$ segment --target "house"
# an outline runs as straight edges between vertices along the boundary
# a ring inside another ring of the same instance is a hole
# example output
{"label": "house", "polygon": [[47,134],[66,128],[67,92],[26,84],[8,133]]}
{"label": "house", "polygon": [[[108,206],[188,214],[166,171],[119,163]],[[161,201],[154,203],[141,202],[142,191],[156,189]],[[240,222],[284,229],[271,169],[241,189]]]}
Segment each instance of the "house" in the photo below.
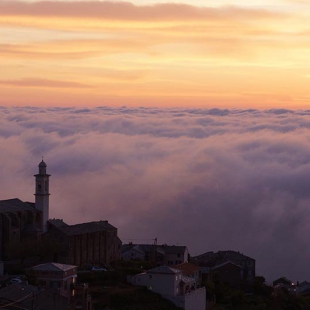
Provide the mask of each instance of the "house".
{"label": "house", "polygon": [[284,287],[288,289],[291,289],[294,284],[292,281],[285,277],[281,277],[273,281],[273,287]]}
{"label": "house", "polygon": [[219,280],[221,282],[231,284],[229,285],[234,286],[238,287],[241,283],[243,279],[243,269],[238,265],[230,261],[225,261],[227,262],[222,263],[211,268],[212,276],[213,281]]}
{"label": "house", "polygon": [[[122,248],[122,259],[126,261],[131,260],[146,260],[146,253],[143,249],[141,245],[135,245],[127,247],[125,246],[127,245],[123,245]],[[151,252],[151,249],[150,250]]]}
{"label": "house", "polygon": [[281,277],[273,281],[273,285],[274,287],[279,285],[287,287],[291,287],[291,286],[295,284],[292,281],[285,277]]}
{"label": "house", "polygon": [[[0,261],[4,261],[8,269],[8,262],[14,259],[23,259],[27,257],[31,262],[30,266],[39,261],[53,261],[72,265],[83,266],[86,264],[99,263],[108,263],[121,258],[121,241],[117,235],[117,229],[106,221],[100,221],[84,223],[73,225],[67,225],[64,221],[56,219],[49,221],[49,206],[50,188],[49,184],[50,174],[47,173],[47,166],[43,159],[38,166],[38,174],[35,174],[35,203],[29,202],[25,202],[17,198],[4,200],[0,200]],[[42,253],[34,253],[34,248],[40,248]],[[47,256],[43,260],[41,256]],[[40,243],[40,247],[36,246]]]}
{"label": "house", "polygon": [[163,245],[162,247],[164,251],[165,255],[165,264],[169,266],[172,266],[188,262],[188,257],[189,255],[188,250],[186,246],[177,246]]}
{"label": "house", "polygon": [[84,283],[77,283],[77,266],[68,265],[56,263],[46,263],[31,267],[27,271],[28,275],[34,278],[38,285],[42,288],[46,289],[47,292],[56,294],[66,298],[71,305],[71,309],[91,310],[91,295],[87,292],[89,291],[88,284]]}
{"label": "house", "polygon": [[128,282],[133,285],[144,286],[155,293],[159,293],[162,297],[167,299],[174,303],[178,307],[180,307],[186,310],[205,310],[206,306],[206,291],[204,287],[198,288],[195,279],[183,275],[182,271],[168,266],[160,266],[137,275],[128,277]]}
{"label": "house", "polygon": [[167,244],[160,245],[154,244],[135,244],[129,243],[131,244],[124,244],[122,247],[122,260],[131,260],[138,259],[148,261],[153,261],[157,265],[165,265],[172,266],[183,263],[188,262],[188,256],[189,254],[186,246],[165,245]]}
{"label": "house", "polygon": [[[202,267],[207,267],[209,271],[215,270],[220,267],[223,271],[227,268],[233,270],[236,275],[238,272],[236,266],[240,267],[239,272],[239,278],[243,281],[249,283],[253,283],[255,276],[255,259],[249,257],[239,252],[229,250],[229,251],[208,252],[195,257],[193,257],[193,261]],[[221,265],[225,263],[229,264]],[[234,263],[235,267],[232,267]],[[232,278],[231,276],[230,282]]]}
{"label": "house", "polygon": [[195,279],[197,286],[200,286],[202,282],[202,276],[201,267],[198,266],[191,263],[186,262],[178,265],[175,265],[173,268],[181,270],[183,275],[191,278]]}
{"label": "house", "polygon": [[297,283],[297,293],[303,295],[310,295],[310,283],[308,281],[304,281],[300,283]]}
{"label": "house", "polygon": [[28,269],[28,274],[33,275],[36,280],[38,285],[41,287],[54,291],[58,294],[65,297],[70,298],[72,297],[72,286],[76,283],[77,273],[77,266],[68,265],[56,263],[47,263],[34,266]]}

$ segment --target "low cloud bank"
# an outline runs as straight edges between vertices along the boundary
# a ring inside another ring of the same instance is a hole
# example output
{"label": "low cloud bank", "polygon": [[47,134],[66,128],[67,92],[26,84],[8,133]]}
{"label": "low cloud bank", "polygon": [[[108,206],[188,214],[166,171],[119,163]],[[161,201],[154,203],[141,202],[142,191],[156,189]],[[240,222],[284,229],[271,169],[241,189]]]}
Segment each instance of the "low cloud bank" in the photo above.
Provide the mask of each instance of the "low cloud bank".
{"label": "low cloud bank", "polygon": [[0,199],[17,198],[33,201],[34,183],[33,176],[42,155],[47,163],[51,179],[51,217],[63,218],[68,223],[107,219],[119,229],[119,233],[124,242],[135,239],[146,239],[140,242],[151,242],[156,236],[160,243],[188,245],[191,255],[200,254],[206,251],[237,250],[256,259],[258,273],[270,280],[283,275],[296,280],[305,280],[310,272],[308,238],[310,231],[310,161],[309,120],[310,110],[295,111],[282,109],[268,110],[191,109],[121,108],[100,107],[92,109],[60,108],[43,109],[30,107],[20,108],[0,107],[0,145],[1,157],[0,170],[1,178]]}

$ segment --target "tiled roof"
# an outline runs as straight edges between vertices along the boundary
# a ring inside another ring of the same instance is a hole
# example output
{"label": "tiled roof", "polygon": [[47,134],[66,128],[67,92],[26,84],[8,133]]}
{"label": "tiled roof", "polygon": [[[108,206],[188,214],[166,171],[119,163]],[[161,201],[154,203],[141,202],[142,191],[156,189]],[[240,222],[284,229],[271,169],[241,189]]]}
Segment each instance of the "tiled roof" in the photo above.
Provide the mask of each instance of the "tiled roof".
{"label": "tiled roof", "polygon": [[159,266],[161,267],[157,267],[146,271],[146,273],[151,273],[155,274],[153,273],[160,274],[176,274],[181,272],[180,270],[166,266]]}
{"label": "tiled roof", "polygon": [[38,210],[35,209],[35,204],[33,203],[28,202],[24,202],[17,198],[13,198],[15,199],[1,200],[0,201],[0,213],[13,212],[28,210],[32,211],[36,210],[37,212]]}
{"label": "tiled roof", "polygon": [[74,225],[64,226],[58,227],[58,229],[67,235],[71,236],[75,235],[79,235],[87,233],[91,233],[110,230],[114,230],[117,229],[106,221],[99,221],[97,222],[91,222],[78,224]]}
{"label": "tiled roof", "polygon": [[199,266],[189,263],[184,263],[174,266],[175,269],[177,269],[181,270],[184,276],[189,276],[194,274],[195,272],[200,270],[201,268]]}
{"label": "tiled roof", "polygon": [[67,271],[72,269],[77,268],[77,267],[78,266],[55,263],[51,262],[53,263],[47,263],[34,266],[30,268],[31,270],[38,271]]}
{"label": "tiled roof", "polygon": [[233,261],[244,260],[254,260],[254,259],[247,256],[239,252],[228,250],[230,251],[220,251],[216,254],[218,254],[225,257],[225,258],[229,259]]}
{"label": "tiled roof", "polygon": [[215,253],[211,251],[204,253],[197,256],[193,257],[193,259],[200,260],[208,260],[214,257],[215,255]]}
{"label": "tiled roof", "polygon": [[255,261],[254,259],[247,256],[239,252],[228,250],[230,251],[219,251],[215,253],[213,252],[207,252],[193,258],[194,259],[199,263],[207,263],[213,265],[222,263],[226,261],[231,261],[235,263],[238,263],[242,261]]}
{"label": "tiled roof", "polygon": [[228,264],[236,266],[237,268],[241,268],[241,266],[234,263],[235,262],[228,261],[226,261],[222,263],[212,267],[212,270],[214,270],[222,267]]}

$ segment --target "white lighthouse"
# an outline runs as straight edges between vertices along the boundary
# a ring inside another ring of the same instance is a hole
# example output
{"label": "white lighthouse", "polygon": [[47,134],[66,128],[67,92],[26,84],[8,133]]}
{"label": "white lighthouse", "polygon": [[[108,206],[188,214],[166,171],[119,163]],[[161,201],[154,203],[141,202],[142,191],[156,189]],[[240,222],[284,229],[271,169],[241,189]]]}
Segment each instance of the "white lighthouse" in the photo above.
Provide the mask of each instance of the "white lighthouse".
{"label": "white lighthouse", "polygon": [[35,208],[41,211],[42,211],[42,230],[44,234],[47,230],[47,222],[49,218],[49,179],[50,175],[46,173],[46,167],[47,167],[46,163],[44,163],[43,158],[38,167],[39,167],[39,173],[35,175]]}

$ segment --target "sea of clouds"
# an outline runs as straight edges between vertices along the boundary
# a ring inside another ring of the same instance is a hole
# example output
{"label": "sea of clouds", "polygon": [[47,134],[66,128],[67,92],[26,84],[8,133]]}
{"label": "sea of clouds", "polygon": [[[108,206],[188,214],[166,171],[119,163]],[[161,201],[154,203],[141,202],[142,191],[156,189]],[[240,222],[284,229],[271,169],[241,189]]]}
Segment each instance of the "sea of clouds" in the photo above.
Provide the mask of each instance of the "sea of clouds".
{"label": "sea of clouds", "polygon": [[263,275],[269,280],[285,275],[293,280],[310,280],[310,243],[310,110],[299,110],[295,111],[280,109],[271,110],[150,108],[123,108],[100,107],[90,109],[64,108],[38,108],[32,107],[14,108],[0,107],[0,173],[1,179],[0,200],[17,197],[25,201],[34,201],[34,175],[43,154],[51,175],[50,186],[50,218],[63,218],[69,224],[88,221],[107,220],[119,229],[119,234],[124,243],[131,242],[151,243],[153,238],[158,238],[159,243],[187,245],[192,256],[208,251],[236,250],[256,259],[258,275]]}

